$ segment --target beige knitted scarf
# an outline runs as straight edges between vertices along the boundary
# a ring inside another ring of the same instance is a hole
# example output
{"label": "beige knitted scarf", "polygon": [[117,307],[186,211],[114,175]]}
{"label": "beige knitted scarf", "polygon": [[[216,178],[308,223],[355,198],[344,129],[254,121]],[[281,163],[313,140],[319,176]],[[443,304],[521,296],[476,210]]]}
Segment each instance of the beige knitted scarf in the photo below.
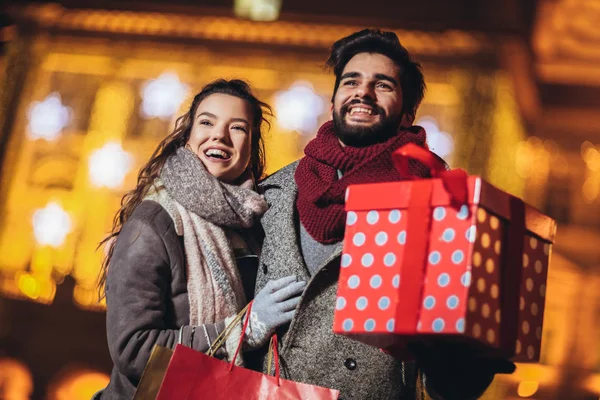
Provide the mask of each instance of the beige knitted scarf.
{"label": "beige knitted scarf", "polygon": [[184,148],[179,148],[177,152],[167,159],[161,171],[160,178],[156,180],[145,199],[156,201],[163,206],[173,219],[177,234],[183,237],[187,268],[187,285],[190,308],[190,325],[195,325],[219,322],[239,312],[247,303],[240,276],[228,235],[231,230],[251,227],[266,210],[267,206],[265,199],[254,190],[254,179],[250,176],[239,186],[223,183],[209,173],[195,154]]}

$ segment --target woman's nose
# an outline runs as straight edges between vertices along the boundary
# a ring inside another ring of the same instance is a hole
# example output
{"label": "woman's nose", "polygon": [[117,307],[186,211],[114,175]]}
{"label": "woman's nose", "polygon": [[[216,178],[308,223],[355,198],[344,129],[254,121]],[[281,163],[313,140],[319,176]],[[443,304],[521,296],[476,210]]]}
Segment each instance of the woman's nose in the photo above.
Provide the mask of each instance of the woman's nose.
{"label": "woman's nose", "polygon": [[223,126],[214,127],[216,128],[211,131],[211,140],[216,141],[226,141],[229,135],[229,133],[227,127]]}

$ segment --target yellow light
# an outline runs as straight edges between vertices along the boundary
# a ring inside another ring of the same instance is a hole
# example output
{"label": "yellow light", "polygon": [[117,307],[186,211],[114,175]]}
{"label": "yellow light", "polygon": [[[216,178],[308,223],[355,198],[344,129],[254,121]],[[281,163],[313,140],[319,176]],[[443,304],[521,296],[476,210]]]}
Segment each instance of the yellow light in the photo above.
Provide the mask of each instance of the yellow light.
{"label": "yellow light", "polygon": [[105,387],[109,381],[109,376],[103,373],[89,370],[82,370],[74,368],[72,370],[65,373],[49,386],[48,391],[50,395],[49,397],[58,400],[70,400],[89,399],[99,390]]}
{"label": "yellow light", "polygon": [[595,151],[595,145],[588,141],[586,141],[582,144],[581,149],[581,157],[585,159],[586,154],[589,150],[594,149]]}
{"label": "yellow light", "polygon": [[23,362],[9,358],[0,358],[0,382],[2,382],[2,394],[4,399],[19,400],[29,399],[33,391],[33,382],[31,373],[28,367]]}
{"label": "yellow light", "polygon": [[41,290],[40,282],[33,276],[27,273],[21,273],[17,279],[19,288],[21,292],[30,298],[35,300],[39,298]]}
{"label": "yellow light", "polygon": [[519,383],[518,387],[517,392],[520,397],[529,397],[535,394],[537,391],[539,387],[539,382],[535,381],[523,381]]}
{"label": "yellow light", "polygon": [[79,284],[77,284],[74,289],[73,295],[73,299],[76,305],[82,309],[95,310],[100,310],[105,309],[106,305],[104,297],[100,302],[96,287],[89,288]]}
{"label": "yellow light", "polygon": [[584,382],[584,387],[588,390],[593,393],[600,394],[600,373],[599,373],[589,376]]}
{"label": "yellow light", "polygon": [[598,196],[599,194],[599,184],[596,179],[593,179],[593,177],[589,177],[584,183],[583,187],[582,188],[582,192],[586,200],[590,202],[594,201]]}
{"label": "yellow light", "polygon": [[600,152],[599,152],[594,148],[588,148],[583,155],[584,162],[585,162],[588,168],[592,171],[596,171],[600,170]]}
{"label": "yellow light", "polygon": [[254,21],[274,21],[278,19],[281,7],[281,0],[235,0],[234,7],[234,12],[236,16],[243,18],[247,18]]}

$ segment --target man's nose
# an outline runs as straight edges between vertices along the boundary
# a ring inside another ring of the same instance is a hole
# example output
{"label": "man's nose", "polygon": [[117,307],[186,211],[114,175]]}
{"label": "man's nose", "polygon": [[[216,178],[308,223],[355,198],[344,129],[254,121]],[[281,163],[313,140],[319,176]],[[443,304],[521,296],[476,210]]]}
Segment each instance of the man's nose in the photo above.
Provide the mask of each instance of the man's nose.
{"label": "man's nose", "polygon": [[366,84],[365,84],[358,86],[355,93],[356,97],[360,98],[364,98],[373,99],[374,97],[374,93],[373,89],[370,85]]}

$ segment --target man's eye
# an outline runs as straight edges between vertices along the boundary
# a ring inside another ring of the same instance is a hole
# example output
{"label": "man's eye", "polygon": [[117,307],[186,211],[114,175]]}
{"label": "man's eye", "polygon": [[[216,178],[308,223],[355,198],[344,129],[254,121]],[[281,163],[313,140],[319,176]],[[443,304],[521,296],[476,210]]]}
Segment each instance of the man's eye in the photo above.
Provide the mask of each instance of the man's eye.
{"label": "man's eye", "polygon": [[344,86],[356,86],[357,84],[357,82],[352,80],[348,81],[346,81],[344,82]]}
{"label": "man's eye", "polygon": [[391,85],[384,83],[379,83],[377,86],[380,88],[387,90],[391,90],[392,89]]}

